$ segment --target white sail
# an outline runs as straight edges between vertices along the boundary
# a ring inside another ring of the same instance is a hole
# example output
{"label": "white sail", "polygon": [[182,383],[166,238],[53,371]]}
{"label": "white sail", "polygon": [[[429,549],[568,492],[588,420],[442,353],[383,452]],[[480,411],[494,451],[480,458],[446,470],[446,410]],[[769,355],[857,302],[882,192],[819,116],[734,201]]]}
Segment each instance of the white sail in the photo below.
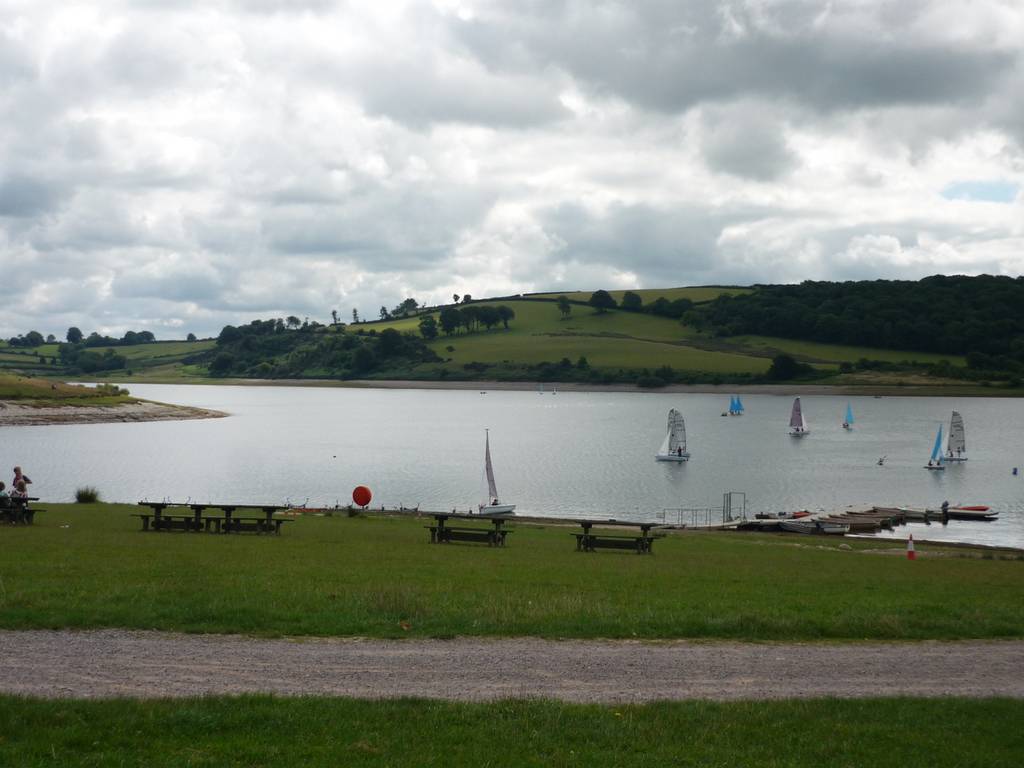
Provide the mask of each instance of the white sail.
{"label": "white sail", "polygon": [[493,468],[489,446],[489,431],[485,431],[485,471],[488,487],[488,498],[486,502],[479,505],[479,510],[481,514],[499,514],[512,513],[516,506],[515,504],[503,504],[499,502],[494,475]]}
{"label": "white sail", "polygon": [[791,417],[789,423],[789,427],[796,429],[803,429],[805,425],[802,412],[800,398],[796,397],[793,404],[791,412]]}
{"label": "white sail", "polygon": [[485,443],[485,471],[488,484],[489,499],[493,501],[498,499],[489,446],[489,432],[486,432]]}
{"label": "white sail", "polygon": [[956,458],[961,457],[966,453],[966,448],[963,418],[959,412],[953,410],[950,425],[950,429],[947,447],[947,451],[950,457]]}
{"label": "white sail", "polygon": [[689,457],[687,450],[687,443],[685,421],[680,412],[675,409],[671,409],[668,414],[667,429],[666,435],[656,456],[658,461],[686,461]]}

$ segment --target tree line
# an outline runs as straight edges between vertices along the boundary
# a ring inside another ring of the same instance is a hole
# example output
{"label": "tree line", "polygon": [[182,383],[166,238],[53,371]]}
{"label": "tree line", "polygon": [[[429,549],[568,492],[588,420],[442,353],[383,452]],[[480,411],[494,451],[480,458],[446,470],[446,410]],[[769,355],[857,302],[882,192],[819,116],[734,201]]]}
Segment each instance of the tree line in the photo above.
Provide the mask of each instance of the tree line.
{"label": "tree line", "polygon": [[430,340],[436,338],[441,333],[450,336],[464,330],[467,334],[483,327],[489,330],[500,324],[507,330],[511,320],[515,319],[515,311],[507,305],[486,305],[469,305],[461,307],[449,306],[441,310],[437,318],[432,315],[426,315],[419,321],[419,330],[424,339]]}
{"label": "tree line", "polygon": [[806,281],[798,285],[759,285],[754,293],[720,297],[692,308],[683,320],[721,336],[755,334],[838,344],[967,356],[971,368],[1014,369],[1024,365],[1024,277],[976,276],[933,276],[917,281],[896,281],[884,280],[845,282]]}

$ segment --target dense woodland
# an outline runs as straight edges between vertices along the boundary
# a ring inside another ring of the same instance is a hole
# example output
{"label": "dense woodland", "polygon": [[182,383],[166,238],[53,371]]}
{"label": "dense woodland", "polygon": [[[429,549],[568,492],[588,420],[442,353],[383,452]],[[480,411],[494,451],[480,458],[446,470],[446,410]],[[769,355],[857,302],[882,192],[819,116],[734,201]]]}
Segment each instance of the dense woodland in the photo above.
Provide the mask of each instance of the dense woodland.
{"label": "dense woodland", "polygon": [[280,319],[256,320],[244,326],[225,326],[217,338],[217,348],[193,357],[189,361],[208,365],[211,376],[233,376],[272,378],[306,377],[315,378],[352,378],[402,368],[421,362],[440,360],[419,335],[387,329],[380,332],[348,333],[339,328],[326,333],[321,326],[289,327]]}
{"label": "dense woodland", "polygon": [[722,336],[754,334],[848,345],[966,355],[971,368],[1015,370],[1024,365],[1024,278],[995,277],[935,276],[916,281],[805,282],[798,285],[763,285],[751,294],[721,297],[694,307],[683,319]]}

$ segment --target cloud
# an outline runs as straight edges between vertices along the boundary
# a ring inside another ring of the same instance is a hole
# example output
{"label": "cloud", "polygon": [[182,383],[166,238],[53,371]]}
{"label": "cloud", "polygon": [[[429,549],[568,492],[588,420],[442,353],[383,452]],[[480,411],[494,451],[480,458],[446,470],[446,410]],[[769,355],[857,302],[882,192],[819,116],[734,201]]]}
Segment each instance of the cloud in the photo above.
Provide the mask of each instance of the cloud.
{"label": "cloud", "polygon": [[0,0],[0,267],[10,294],[0,308],[0,336],[36,329],[62,335],[68,325],[111,332],[148,328],[159,335],[214,334],[225,324],[287,313],[325,320],[333,308],[346,317],[413,296],[421,301],[555,289],[920,276],[943,271],[1020,274],[1024,260],[1024,8],[1011,0],[978,0],[967,14],[956,0],[837,3],[797,0],[542,2],[389,0],[373,3],[214,0],[208,3],[112,0],[102,6]]}

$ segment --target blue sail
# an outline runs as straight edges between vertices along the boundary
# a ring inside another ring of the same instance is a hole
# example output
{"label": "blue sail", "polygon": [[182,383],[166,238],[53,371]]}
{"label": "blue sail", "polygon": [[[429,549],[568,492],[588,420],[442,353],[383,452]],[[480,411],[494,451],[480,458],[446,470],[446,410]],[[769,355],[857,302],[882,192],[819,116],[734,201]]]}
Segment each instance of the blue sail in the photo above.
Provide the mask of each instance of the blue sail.
{"label": "blue sail", "polygon": [[942,458],[941,447],[943,431],[940,423],[936,438],[931,455],[931,461],[938,463],[942,463]]}
{"label": "blue sail", "polygon": [[731,395],[730,399],[729,412],[734,414],[736,410],[736,397]]}
{"label": "blue sail", "polygon": [[852,424],[854,421],[851,405],[848,403],[846,411],[845,420],[845,424]]}
{"label": "blue sail", "polygon": [[744,410],[744,408],[742,402],[739,396],[737,394],[736,399],[736,408],[737,412],[741,412],[741,414]]}

